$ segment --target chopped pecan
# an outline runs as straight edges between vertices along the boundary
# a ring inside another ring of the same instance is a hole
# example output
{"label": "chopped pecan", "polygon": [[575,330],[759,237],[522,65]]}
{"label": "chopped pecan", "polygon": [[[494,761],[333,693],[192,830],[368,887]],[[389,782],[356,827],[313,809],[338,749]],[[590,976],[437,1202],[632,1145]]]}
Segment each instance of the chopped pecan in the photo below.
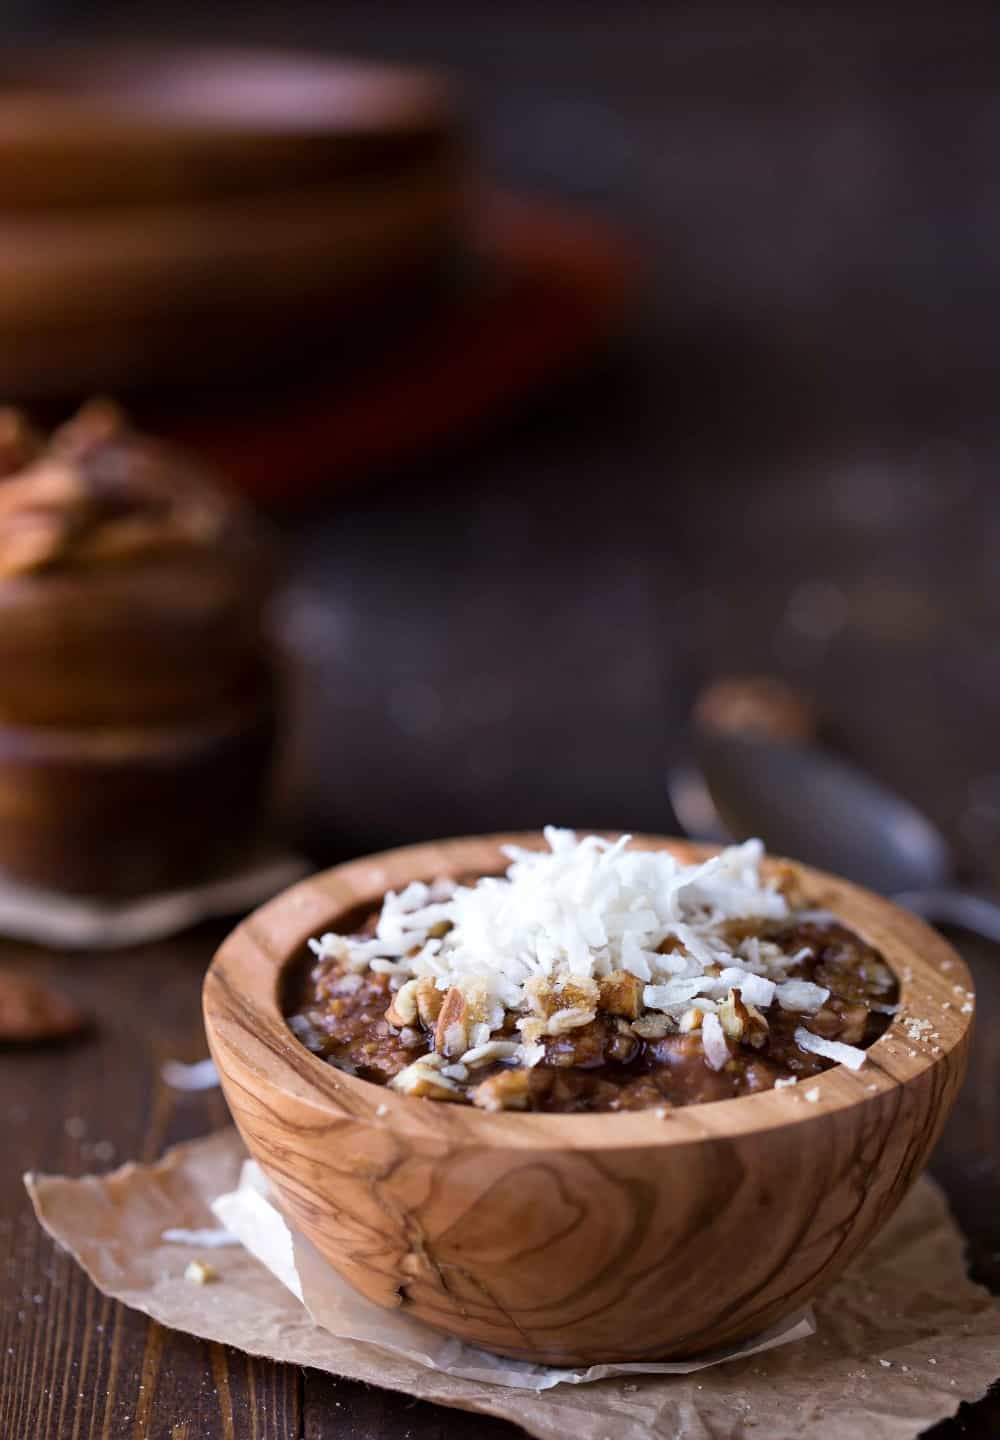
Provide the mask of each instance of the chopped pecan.
{"label": "chopped pecan", "polygon": [[536,1016],[526,1016],[519,1019],[516,1024],[524,1044],[537,1044],[546,1033],[546,1022],[543,1018]]}
{"label": "chopped pecan", "polygon": [[394,995],[391,1003],[384,1014],[389,1024],[397,1028],[401,1028],[412,1025],[417,1017],[417,1004],[416,991],[418,982],[414,980],[408,980]]}
{"label": "chopped pecan", "polygon": [[657,947],[657,953],[665,955],[676,951],[683,948],[681,940],[675,935],[668,935]]}
{"label": "chopped pecan", "polygon": [[634,1034],[645,1040],[656,1040],[662,1038],[676,1028],[675,1022],[667,1014],[651,1013],[639,1017],[631,1023],[631,1028]]}
{"label": "chopped pecan", "polygon": [[533,977],[526,982],[525,989],[534,1012],[541,1016],[548,1017],[562,1011],[596,1011],[599,1001],[598,983],[589,977],[579,977],[563,972],[553,980],[546,977]]}
{"label": "chopped pecan", "polygon": [[869,1012],[866,1004],[839,1004],[836,1008],[828,1002],[809,1019],[809,1028],[826,1039],[836,1040],[850,1044],[858,1044],[864,1037]]}
{"label": "chopped pecan", "polygon": [[599,981],[599,1006],[607,1013],[633,1019],[637,1018],[641,1013],[643,1000],[643,982],[626,970],[617,970]]}
{"label": "chopped pecan", "polygon": [[577,1006],[558,1010],[549,1016],[546,1028],[548,1033],[552,1035],[559,1035],[590,1024],[595,1020],[595,1010]]}
{"label": "chopped pecan", "polygon": [[413,1097],[440,1100],[459,1101],[463,1099],[463,1092],[451,1079],[440,1074],[437,1068],[425,1057],[420,1057],[390,1079],[389,1086]]}
{"label": "chopped pecan", "polygon": [[69,997],[38,979],[4,969],[0,974],[0,1041],[35,1042],[62,1039],[78,1034],[87,1028],[89,1020],[84,1011]]}
{"label": "chopped pecan", "polygon": [[481,1083],[469,1095],[475,1106],[491,1111],[527,1108],[531,1084],[531,1076],[529,1071],[522,1069],[508,1069],[499,1072]]}
{"label": "chopped pecan", "polygon": [[808,902],[801,874],[797,866],[787,861],[775,862],[771,870],[771,877],[777,889],[793,909],[803,908]]}
{"label": "chopped pecan", "polygon": [[451,986],[446,993],[436,1022],[435,1033],[435,1048],[437,1052],[449,1058],[459,1058],[469,1047],[469,1014],[465,996],[457,986]]}
{"label": "chopped pecan", "polygon": [[719,1006],[718,1017],[725,1034],[730,1038],[759,1048],[766,1043],[769,1031],[768,1022],[762,1013],[756,1006],[744,1002],[740,990],[734,987]]}
{"label": "chopped pecan", "polygon": [[417,981],[415,995],[418,1015],[422,1024],[429,1029],[435,1026],[442,1006],[444,997],[442,991],[438,989],[432,977],[424,976]]}

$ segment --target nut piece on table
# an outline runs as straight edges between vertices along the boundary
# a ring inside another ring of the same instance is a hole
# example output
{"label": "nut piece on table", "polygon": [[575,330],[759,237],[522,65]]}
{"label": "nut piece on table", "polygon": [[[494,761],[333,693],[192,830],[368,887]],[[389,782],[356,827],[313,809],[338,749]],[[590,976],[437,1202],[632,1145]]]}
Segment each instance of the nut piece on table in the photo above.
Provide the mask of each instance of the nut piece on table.
{"label": "nut piece on table", "polygon": [[90,1023],[87,1013],[65,994],[34,978],[3,969],[0,973],[0,1042],[39,1042],[69,1038],[83,1032]]}
{"label": "nut piece on table", "polygon": [[471,1092],[470,1097],[473,1103],[480,1108],[490,1111],[525,1109],[528,1103],[531,1083],[531,1073],[524,1069],[512,1069],[500,1072],[484,1081]]}

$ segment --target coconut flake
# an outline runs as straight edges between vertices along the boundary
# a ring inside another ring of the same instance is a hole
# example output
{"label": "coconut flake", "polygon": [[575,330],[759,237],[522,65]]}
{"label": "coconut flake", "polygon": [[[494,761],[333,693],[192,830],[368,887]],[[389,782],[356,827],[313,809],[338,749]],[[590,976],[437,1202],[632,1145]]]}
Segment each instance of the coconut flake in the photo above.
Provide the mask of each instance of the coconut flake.
{"label": "coconut flake", "polygon": [[765,1010],[772,1003],[777,988],[775,982],[753,972],[737,967],[728,967],[722,971],[719,978],[727,990],[731,988],[738,989],[745,1004],[753,1005]]}
{"label": "coconut flake", "polygon": [[[476,1067],[497,1060],[509,1059],[516,1055],[522,1047],[519,1042],[499,1040],[492,1040],[468,1050],[461,1056],[460,1062],[463,1066]],[[450,1073],[449,1066],[441,1073]]]}
{"label": "coconut flake", "polygon": [[710,1068],[717,1071],[722,1069],[729,1059],[729,1050],[725,1035],[718,1017],[710,1012],[704,1015],[701,1028],[702,1041],[706,1062]]}
{"label": "coconut flake", "polygon": [[217,1088],[220,1083],[219,1075],[212,1058],[208,1058],[189,1064],[171,1058],[163,1063],[160,1073],[163,1081],[172,1088],[182,1091],[196,1092]]}
{"label": "coconut flake", "polygon": [[795,1012],[814,1013],[820,1009],[829,997],[830,991],[826,988],[802,979],[789,979],[777,985],[775,991],[778,1002],[782,1009]]}
{"label": "coconut flake", "polygon": [[216,1227],[204,1228],[193,1228],[173,1227],[161,1232],[161,1240],[166,1243],[180,1244],[198,1248],[219,1248],[238,1245],[241,1243],[238,1237],[225,1229]]}
{"label": "coconut flake", "polygon": [[549,827],[546,831],[547,852],[508,848],[510,863],[506,876],[452,888],[415,882],[385,897],[374,937],[345,937],[327,934],[310,943],[315,954],[334,958],[345,970],[367,969],[396,978],[430,976],[442,990],[454,986],[466,993],[476,988],[503,1010],[526,1009],[526,983],[533,978],[594,980],[623,968],[643,981],[664,1006],[688,1001],[699,993],[719,990],[704,968],[733,966],[738,958],[719,932],[726,919],[784,919],[788,912],[786,900],[761,874],[762,845],[756,841],[734,846],[702,863],[687,866],[666,850],[631,850],[628,835],[615,842]]}
{"label": "coconut flake", "polygon": [[854,1070],[859,1069],[865,1062],[866,1054],[864,1050],[841,1042],[830,1040],[810,1032],[803,1027],[798,1027],[794,1033],[794,1041],[799,1048],[805,1051],[825,1058]]}

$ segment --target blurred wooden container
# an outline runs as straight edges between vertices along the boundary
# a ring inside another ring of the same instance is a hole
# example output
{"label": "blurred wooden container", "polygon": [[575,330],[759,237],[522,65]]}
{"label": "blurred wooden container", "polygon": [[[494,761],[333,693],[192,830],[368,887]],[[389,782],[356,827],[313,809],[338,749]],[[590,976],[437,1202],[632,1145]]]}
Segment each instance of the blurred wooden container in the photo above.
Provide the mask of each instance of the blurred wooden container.
{"label": "blurred wooden container", "polygon": [[258,673],[261,661],[262,615],[273,577],[273,555],[249,529],[211,551],[159,557],[135,568],[114,566],[67,573],[41,571],[0,581],[0,724],[72,727],[188,724],[242,692]]}
{"label": "blurred wooden container", "polygon": [[51,727],[0,725],[0,870],[22,882],[62,892],[121,898],[153,894],[208,881],[240,862],[253,847],[263,803],[273,741],[273,712],[267,688],[245,701],[210,712],[206,718],[184,724],[122,728],[95,727],[64,730]]}
{"label": "blurred wooden container", "polygon": [[277,569],[273,542],[243,503],[193,457],[133,430],[116,406],[96,402],[45,440],[16,417],[6,416],[7,448],[0,474],[0,873],[45,889],[109,896],[148,894],[204,882],[241,863],[258,842],[274,737],[274,681],[265,639],[264,613]]}
{"label": "blurred wooden container", "polygon": [[448,90],[438,78],[390,67],[264,53],[112,50],[72,56],[7,56],[0,64],[0,392],[15,397],[238,380],[294,367],[305,353],[349,355],[362,348],[367,328],[388,326],[419,297],[454,283],[468,230],[456,112]]}

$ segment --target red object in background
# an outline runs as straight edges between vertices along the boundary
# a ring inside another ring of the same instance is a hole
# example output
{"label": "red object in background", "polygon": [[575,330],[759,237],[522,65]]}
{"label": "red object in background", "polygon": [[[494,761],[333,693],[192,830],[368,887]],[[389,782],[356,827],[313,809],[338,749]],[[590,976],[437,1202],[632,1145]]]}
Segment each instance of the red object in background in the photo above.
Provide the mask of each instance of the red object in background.
{"label": "red object in background", "polygon": [[486,274],[442,306],[431,324],[419,327],[402,342],[398,340],[359,374],[311,383],[262,411],[259,404],[225,415],[158,421],[159,428],[212,461],[252,498],[263,503],[289,502],[345,490],[369,476],[416,460],[505,414],[545,385],[579,366],[613,330],[634,282],[636,258],[626,240],[610,226],[557,207],[493,193],[484,208],[478,249]]}

